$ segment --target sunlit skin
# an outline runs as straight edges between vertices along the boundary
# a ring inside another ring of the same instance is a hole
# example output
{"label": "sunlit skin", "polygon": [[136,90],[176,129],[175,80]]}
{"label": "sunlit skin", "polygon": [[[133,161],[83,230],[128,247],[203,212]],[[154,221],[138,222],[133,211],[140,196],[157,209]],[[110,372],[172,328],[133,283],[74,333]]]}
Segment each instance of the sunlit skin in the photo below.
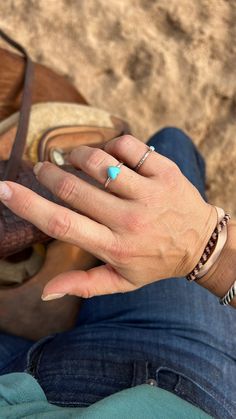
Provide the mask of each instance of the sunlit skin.
{"label": "sunlit skin", "polygon": [[197,190],[180,171],[176,164],[156,152],[151,152],[137,173],[133,169],[147,150],[147,146],[133,136],[124,136],[112,140],[106,144],[103,150],[82,146],[72,151],[70,158],[71,162],[76,168],[81,169],[103,185],[107,178],[107,167],[116,165],[121,161],[125,163],[116,179],[111,181],[105,191],[63,171],[48,161],[37,166],[35,172],[40,182],[79,212],[68,209],[48,201],[21,185],[11,182],[4,183],[11,189],[5,191],[3,202],[17,214],[31,222],[50,236],[80,246],[102,260],[105,264],[86,271],[72,271],[58,275],[44,287],[43,298],[60,297],[66,294],[81,296],[87,298],[97,295],[131,291],[158,280],[165,278],[185,276],[192,270],[199,260],[217,222],[217,213],[213,206],[205,202]]}

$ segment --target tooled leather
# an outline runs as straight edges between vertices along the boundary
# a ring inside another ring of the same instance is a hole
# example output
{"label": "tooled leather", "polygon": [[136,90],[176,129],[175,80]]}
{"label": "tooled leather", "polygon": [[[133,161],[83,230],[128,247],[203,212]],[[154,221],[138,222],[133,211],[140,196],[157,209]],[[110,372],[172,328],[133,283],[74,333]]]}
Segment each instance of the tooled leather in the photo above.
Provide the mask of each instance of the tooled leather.
{"label": "tooled leather", "polygon": [[[29,245],[47,240],[47,236],[31,224],[19,217],[1,203],[0,205],[1,214],[0,221],[0,258],[4,258],[22,250]],[[23,163],[21,166],[19,174],[17,178],[17,182],[28,187],[42,196],[44,192],[45,197],[50,198],[50,193],[43,191],[41,186],[33,174],[32,169],[27,165]],[[6,161],[0,161],[0,175],[3,175],[6,165]]]}
{"label": "tooled leather", "polygon": [[[36,243],[45,242],[52,239],[45,234],[29,222],[19,217],[1,203],[0,206],[0,251],[0,258],[4,258],[10,255],[20,251]],[[67,205],[54,195],[45,187],[39,183],[34,174],[31,165],[22,161],[22,162],[16,182],[30,189],[45,198],[51,201],[69,207]],[[79,176],[79,172],[71,166],[64,169],[75,175]],[[0,161],[0,177],[4,173],[6,161]]]}

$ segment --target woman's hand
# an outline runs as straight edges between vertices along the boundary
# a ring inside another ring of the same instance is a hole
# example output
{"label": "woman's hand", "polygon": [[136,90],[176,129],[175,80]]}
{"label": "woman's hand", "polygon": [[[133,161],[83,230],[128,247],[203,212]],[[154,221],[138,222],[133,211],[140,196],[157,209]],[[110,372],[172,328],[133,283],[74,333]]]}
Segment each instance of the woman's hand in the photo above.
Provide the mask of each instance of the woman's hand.
{"label": "woman's hand", "polygon": [[217,215],[214,207],[204,201],[197,190],[183,175],[176,164],[156,152],[150,153],[137,174],[133,169],[147,150],[147,146],[132,136],[125,136],[112,140],[104,146],[104,150],[82,146],[71,152],[71,162],[76,168],[80,169],[102,184],[107,180],[107,167],[117,165],[119,161],[125,162],[118,177],[108,185],[108,190],[102,190],[70,174],[47,162],[37,166],[37,176],[40,182],[47,186],[51,191],[78,211],[78,213],[47,201],[30,190],[18,184],[11,182],[2,183],[0,198],[15,213],[31,222],[50,236],[79,246],[95,255],[106,264],[87,271],[76,271],[60,274],[46,285],[43,295],[44,299],[52,299],[56,293],[58,298],[66,294],[78,295],[86,298],[103,294],[131,291],[160,279],[187,275],[198,262],[217,222]]}

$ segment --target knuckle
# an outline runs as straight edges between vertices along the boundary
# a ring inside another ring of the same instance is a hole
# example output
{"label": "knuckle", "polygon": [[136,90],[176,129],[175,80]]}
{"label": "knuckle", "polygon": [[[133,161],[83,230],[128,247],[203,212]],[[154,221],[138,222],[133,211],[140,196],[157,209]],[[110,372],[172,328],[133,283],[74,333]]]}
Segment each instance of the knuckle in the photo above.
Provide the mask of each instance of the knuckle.
{"label": "knuckle", "polygon": [[90,169],[93,170],[99,167],[104,161],[105,157],[104,152],[100,149],[96,149],[96,148],[91,150],[86,162],[86,166],[90,171]]}
{"label": "knuckle", "polygon": [[54,214],[51,218],[48,223],[47,230],[47,234],[52,237],[62,239],[67,237],[69,232],[71,228],[71,221],[69,215],[69,214],[63,212],[63,213],[58,211],[58,212]]}
{"label": "knuckle", "polygon": [[70,152],[69,157],[72,162],[76,163],[78,159],[78,154],[80,151],[82,146],[78,147],[76,147]]}
{"label": "knuckle", "polygon": [[136,179],[130,178],[129,180],[127,176],[126,192],[127,196],[128,196],[131,198],[138,199],[142,196],[143,192],[144,192],[142,187],[140,184],[139,179],[137,182]]}
{"label": "knuckle", "polygon": [[64,176],[56,183],[55,188],[55,194],[61,199],[65,201],[70,200],[73,198],[75,190],[76,184],[75,185],[75,180],[70,178],[69,176]]}
{"label": "knuckle", "polygon": [[161,174],[164,181],[167,186],[172,189],[173,188],[177,186],[179,182],[181,174],[181,172],[179,168],[174,162],[171,162],[163,168],[162,173],[163,174]]}
{"label": "knuckle", "polygon": [[111,245],[110,243],[109,250],[106,252],[110,254],[111,263],[116,266],[117,264],[118,266],[122,265],[124,266],[130,264],[130,263],[132,256],[132,249],[130,244],[126,246],[123,241],[121,243],[121,241],[117,239]]}
{"label": "knuckle", "polygon": [[110,253],[112,260],[112,261],[116,266],[117,264],[119,265],[127,260],[128,256],[127,253],[128,253],[126,249],[125,250],[122,246],[118,246],[116,245],[110,249]]}
{"label": "knuckle", "polygon": [[86,299],[88,299],[94,296],[94,295],[89,289],[85,288],[83,289],[82,290],[80,294],[80,297]]}
{"label": "knuckle", "polygon": [[117,140],[114,145],[114,149],[115,153],[121,153],[121,154],[126,151],[129,146],[134,143],[134,137],[130,135],[126,134],[117,139]]}
{"label": "knuckle", "polygon": [[27,216],[28,216],[32,206],[32,199],[30,195],[29,194],[25,194],[24,198],[20,204],[19,207],[19,211],[21,215],[23,218],[27,218]]}
{"label": "knuckle", "polygon": [[131,211],[127,213],[124,218],[124,223],[126,230],[131,233],[138,233],[143,232],[145,221],[143,214],[142,214],[139,212]]}

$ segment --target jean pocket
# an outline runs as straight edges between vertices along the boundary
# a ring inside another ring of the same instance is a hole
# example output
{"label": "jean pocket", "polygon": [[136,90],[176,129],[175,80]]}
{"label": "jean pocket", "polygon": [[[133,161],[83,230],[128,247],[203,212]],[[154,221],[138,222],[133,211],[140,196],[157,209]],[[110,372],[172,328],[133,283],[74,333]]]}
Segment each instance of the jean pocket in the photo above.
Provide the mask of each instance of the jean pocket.
{"label": "jean pocket", "polygon": [[49,402],[60,406],[75,407],[86,407],[106,397],[129,387],[131,383],[133,374],[133,367],[131,363],[113,362],[109,360],[93,359],[87,359],[83,358],[77,359],[72,356],[68,359],[63,359],[62,363],[53,364],[44,357],[38,366],[36,378],[43,389]]}
{"label": "jean pocket", "polygon": [[179,397],[204,411],[215,418],[223,419],[233,419],[236,417],[236,413],[233,406],[226,400],[224,392],[218,393],[215,391],[214,386],[204,381],[199,380],[172,368],[160,366],[156,371],[156,377],[157,385],[162,388],[175,394]]}
{"label": "jean pocket", "polygon": [[27,354],[26,367],[25,372],[35,377],[37,373],[38,364],[40,363],[40,359],[42,355],[44,347],[51,341],[55,338],[56,334],[54,334],[43,338],[36,342],[29,350]]}

